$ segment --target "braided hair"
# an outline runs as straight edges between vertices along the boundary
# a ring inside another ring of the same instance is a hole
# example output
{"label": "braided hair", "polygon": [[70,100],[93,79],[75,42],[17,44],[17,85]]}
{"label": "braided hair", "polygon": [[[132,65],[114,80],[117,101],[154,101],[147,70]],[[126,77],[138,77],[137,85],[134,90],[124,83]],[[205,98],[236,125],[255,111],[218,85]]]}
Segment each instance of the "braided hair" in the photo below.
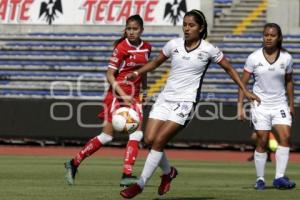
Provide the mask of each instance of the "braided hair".
{"label": "braided hair", "polygon": [[199,35],[201,39],[206,39],[206,38],[208,35],[207,27],[207,23],[204,13],[199,10],[194,9],[190,11],[184,14],[186,15],[183,17],[190,16],[194,16],[196,23],[200,25],[201,26],[203,26],[203,30]]}

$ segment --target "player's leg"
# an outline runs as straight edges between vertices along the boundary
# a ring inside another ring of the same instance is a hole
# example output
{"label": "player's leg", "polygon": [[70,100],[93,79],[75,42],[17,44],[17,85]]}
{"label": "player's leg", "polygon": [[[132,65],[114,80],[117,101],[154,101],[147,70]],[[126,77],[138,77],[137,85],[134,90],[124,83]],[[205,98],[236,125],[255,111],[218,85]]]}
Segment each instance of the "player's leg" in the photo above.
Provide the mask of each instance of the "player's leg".
{"label": "player's leg", "polygon": [[[132,198],[138,194],[141,193],[144,187],[151,177],[160,163],[164,153],[162,151],[165,144],[161,148],[153,149],[153,146],[149,153],[145,162],[143,170],[139,180],[137,183],[121,191],[120,194],[125,198]],[[157,138],[161,137],[165,138],[164,141],[168,141],[167,140],[166,138],[170,138],[175,135],[175,134],[181,127],[181,125],[171,121],[166,121],[168,122],[164,122],[160,129],[158,130],[157,137],[155,138],[152,146],[154,145],[158,148],[159,144],[156,145]]]}
{"label": "player's leg", "polygon": [[134,165],[138,154],[139,148],[139,144],[143,137],[143,132],[140,130],[138,130],[133,133],[129,135],[129,140],[126,147],[125,152],[123,166],[123,171],[122,178],[120,184],[120,186],[127,186],[131,185],[137,181],[137,177],[132,175]]}
{"label": "player's leg", "polygon": [[271,115],[270,110],[260,105],[261,106],[256,106],[254,105],[251,110],[251,121],[254,127],[255,131],[257,135],[257,142],[256,147],[254,153],[254,160],[256,172],[256,182],[254,188],[258,190],[263,190],[265,187],[265,182],[264,178],[265,172],[265,167],[267,159],[267,154],[266,150],[268,142],[268,134],[272,127],[271,120]]}
{"label": "player's leg", "polygon": [[254,158],[256,173],[256,177],[257,177],[255,185],[255,189],[262,190],[265,188],[265,181],[264,177],[265,173],[265,167],[267,159],[267,154],[266,149],[268,141],[268,136],[269,130],[258,130],[256,131],[257,135],[257,146],[254,153]]}
{"label": "player's leg", "polygon": [[83,160],[94,153],[98,150],[104,145],[112,141],[113,137],[113,130],[112,125],[111,123],[106,121],[107,122],[103,122],[106,124],[102,131],[101,135],[96,136],[88,141],[85,145],[75,156],[75,157],[65,163],[66,172],[65,177],[68,184],[73,185],[75,181],[75,177],[77,172],[77,169]]}
{"label": "player's leg", "polygon": [[290,180],[285,175],[286,169],[288,164],[290,148],[290,144],[289,144],[291,128],[289,125],[282,125],[276,124],[278,125],[274,125],[274,129],[275,129],[279,136],[279,144],[276,150],[275,156],[276,160],[276,171],[275,178],[273,182],[273,184],[276,188],[281,189],[291,189],[295,187],[296,183]]}

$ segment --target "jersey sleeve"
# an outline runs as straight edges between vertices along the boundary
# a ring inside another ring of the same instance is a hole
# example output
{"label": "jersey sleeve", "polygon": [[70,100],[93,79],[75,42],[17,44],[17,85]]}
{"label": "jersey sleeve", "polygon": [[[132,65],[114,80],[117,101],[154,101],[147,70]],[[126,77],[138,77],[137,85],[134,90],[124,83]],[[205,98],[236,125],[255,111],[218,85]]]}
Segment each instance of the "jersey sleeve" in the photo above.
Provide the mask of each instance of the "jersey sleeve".
{"label": "jersey sleeve", "polygon": [[293,60],[291,55],[290,57],[287,68],[286,69],[286,74],[291,74],[293,71]]}
{"label": "jersey sleeve", "polygon": [[110,58],[108,66],[110,68],[116,69],[117,70],[121,64],[124,59],[124,52],[119,44],[114,50],[111,57]]}
{"label": "jersey sleeve", "polygon": [[254,69],[253,64],[251,57],[252,56],[249,56],[246,61],[244,66],[244,70],[250,73],[253,73]]}
{"label": "jersey sleeve", "polygon": [[171,57],[171,55],[173,47],[173,40],[169,40],[171,41],[168,41],[162,49],[162,53],[167,57]]}
{"label": "jersey sleeve", "polygon": [[213,46],[211,46],[210,50],[210,54],[213,62],[214,61],[216,63],[218,63],[223,59],[224,55],[222,51],[217,47]]}

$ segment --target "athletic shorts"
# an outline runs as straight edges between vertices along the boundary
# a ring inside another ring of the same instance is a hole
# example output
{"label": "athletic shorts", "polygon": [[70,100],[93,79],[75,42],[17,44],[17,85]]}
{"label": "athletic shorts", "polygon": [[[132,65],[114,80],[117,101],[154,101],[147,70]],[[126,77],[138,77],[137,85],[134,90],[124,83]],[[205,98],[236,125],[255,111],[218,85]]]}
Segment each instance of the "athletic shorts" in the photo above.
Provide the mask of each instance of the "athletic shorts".
{"label": "athletic shorts", "polygon": [[149,118],[165,121],[169,120],[181,125],[187,125],[190,120],[192,119],[194,108],[194,104],[193,102],[181,101],[170,101],[166,100],[162,97],[159,97],[152,107],[152,109],[149,115]]}
{"label": "athletic shorts", "polygon": [[[103,102],[103,110],[98,113],[97,117],[103,120],[105,120],[111,123],[112,122],[112,118],[113,112],[117,110],[118,108],[122,107],[122,100],[117,98],[110,92],[108,92]],[[135,99],[135,103],[132,107],[139,115],[141,121],[143,121],[142,105],[139,98],[137,98]]]}
{"label": "athletic shorts", "polygon": [[291,116],[289,107],[286,105],[279,106],[274,108],[268,107],[261,105],[252,105],[251,110],[251,120],[255,130],[271,130],[273,125],[286,125],[291,126],[292,122],[292,118]]}

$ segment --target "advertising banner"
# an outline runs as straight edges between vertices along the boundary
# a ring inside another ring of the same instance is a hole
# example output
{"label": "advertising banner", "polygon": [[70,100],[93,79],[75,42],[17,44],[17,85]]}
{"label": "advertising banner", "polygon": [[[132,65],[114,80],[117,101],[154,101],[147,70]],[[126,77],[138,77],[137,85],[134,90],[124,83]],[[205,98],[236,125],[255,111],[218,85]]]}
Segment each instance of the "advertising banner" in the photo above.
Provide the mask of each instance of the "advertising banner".
{"label": "advertising banner", "polygon": [[196,8],[200,10],[200,0],[0,0],[0,24],[9,24],[50,25],[122,25],[130,15],[139,14],[144,20],[146,25],[153,25],[174,26],[178,24],[182,24],[182,19],[186,11]]}

